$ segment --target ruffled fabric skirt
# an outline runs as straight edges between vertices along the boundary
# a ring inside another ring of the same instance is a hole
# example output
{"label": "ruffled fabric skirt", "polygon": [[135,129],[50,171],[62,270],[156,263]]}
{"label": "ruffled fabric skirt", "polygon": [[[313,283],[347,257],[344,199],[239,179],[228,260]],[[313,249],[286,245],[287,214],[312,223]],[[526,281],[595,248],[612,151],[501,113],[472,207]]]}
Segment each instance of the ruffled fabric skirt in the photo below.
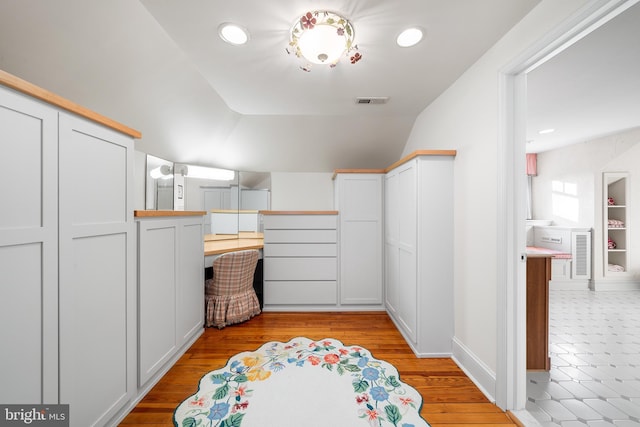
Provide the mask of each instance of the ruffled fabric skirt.
{"label": "ruffled fabric skirt", "polygon": [[233,295],[205,295],[205,327],[213,327],[222,328],[229,325],[243,322],[261,313],[259,301],[254,290],[250,289],[245,292]]}

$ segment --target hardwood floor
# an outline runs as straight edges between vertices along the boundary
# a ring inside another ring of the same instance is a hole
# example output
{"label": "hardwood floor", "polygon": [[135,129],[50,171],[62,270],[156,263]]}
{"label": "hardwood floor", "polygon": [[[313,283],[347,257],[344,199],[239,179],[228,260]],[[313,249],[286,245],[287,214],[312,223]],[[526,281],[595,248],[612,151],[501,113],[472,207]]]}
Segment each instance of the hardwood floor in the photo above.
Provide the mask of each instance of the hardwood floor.
{"label": "hardwood floor", "polygon": [[326,338],[335,338],[347,345],[357,344],[367,348],[375,358],[387,361],[398,369],[402,381],[416,388],[423,397],[422,416],[434,427],[480,426],[485,427],[497,426],[504,427],[517,425],[503,412],[489,401],[451,359],[417,359],[385,312],[332,313],[267,313],[259,315],[247,322],[222,329],[209,328],[122,422],[123,426],[171,426],[173,411],[183,400],[197,391],[197,385],[201,377],[208,372],[224,366],[232,355],[244,351],[255,350],[267,341],[287,341],[300,335],[315,340]]}

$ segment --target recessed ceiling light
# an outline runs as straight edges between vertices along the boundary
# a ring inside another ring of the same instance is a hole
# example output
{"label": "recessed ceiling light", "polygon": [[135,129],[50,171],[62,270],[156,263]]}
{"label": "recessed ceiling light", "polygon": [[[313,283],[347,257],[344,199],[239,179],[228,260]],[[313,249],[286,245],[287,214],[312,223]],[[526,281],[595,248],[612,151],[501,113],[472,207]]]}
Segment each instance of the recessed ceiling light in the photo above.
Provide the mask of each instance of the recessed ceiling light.
{"label": "recessed ceiling light", "polygon": [[235,45],[241,45],[246,43],[249,39],[249,35],[248,31],[244,28],[236,24],[230,23],[222,23],[218,28],[218,32],[221,39],[228,43]]}
{"label": "recessed ceiling light", "polygon": [[409,28],[401,32],[398,36],[396,42],[401,47],[410,47],[415,45],[421,41],[423,37],[423,32],[420,28],[412,27],[414,28]]}
{"label": "recessed ceiling light", "polygon": [[548,129],[541,130],[538,132],[540,135],[552,133],[556,130],[552,128],[550,128]]}

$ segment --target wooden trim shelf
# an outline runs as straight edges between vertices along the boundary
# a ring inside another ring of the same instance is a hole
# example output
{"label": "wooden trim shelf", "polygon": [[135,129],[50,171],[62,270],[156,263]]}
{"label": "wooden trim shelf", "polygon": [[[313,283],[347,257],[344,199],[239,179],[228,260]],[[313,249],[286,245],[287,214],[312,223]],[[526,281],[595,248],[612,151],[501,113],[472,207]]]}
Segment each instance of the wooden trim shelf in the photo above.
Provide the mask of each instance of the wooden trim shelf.
{"label": "wooden trim shelf", "polygon": [[156,210],[134,210],[134,217],[140,218],[145,217],[167,217],[190,216],[203,216],[207,213],[204,211],[190,211]]}
{"label": "wooden trim shelf", "polygon": [[419,156],[457,156],[457,150],[416,150],[386,168],[380,169],[335,169],[332,179],[336,179],[337,174],[351,173],[355,174],[359,173],[366,174],[364,173],[377,174],[375,173],[385,174],[397,167]]}
{"label": "wooden trim shelf", "polygon": [[338,174],[384,174],[388,171],[385,169],[335,169],[332,178],[334,181]]}
{"label": "wooden trim shelf", "polygon": [[48,103],[103,125],[137,139],[141,138],[142,134],[138,131],[88,109],[82,106],[35,85],[0,69],[0,84]]}
{"label": "wooden trim shelf", "polygon": [[455,157],[457,154],[457,150],[417,150],[399,160],[387,168],[386,167],[385,173],[390,171],[399,166],[417,157],[422,156],[451,156]]}

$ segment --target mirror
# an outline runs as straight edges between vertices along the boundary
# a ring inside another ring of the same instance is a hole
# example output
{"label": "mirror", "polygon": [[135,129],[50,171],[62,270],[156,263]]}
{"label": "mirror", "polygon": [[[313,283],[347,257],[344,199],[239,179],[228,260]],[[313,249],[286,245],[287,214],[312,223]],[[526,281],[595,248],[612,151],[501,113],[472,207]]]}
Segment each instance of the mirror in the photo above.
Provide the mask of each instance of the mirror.
{"label": "mirror", "polygon": [[238,214],[239,228],[239,237],[245,237],[249,238],[262,237],[262,232],[263,228],[259,211],[270,209],[270,197],[271,177],[270,173],[260,172],[249,172],[241,171],[239,174],[239,210]]}
{"label": "mirror", "polygon": [[150,210],[174,210],[174,186],[173,163],[169,161],[150,155],[146,155],[145,196],[145,209]]}
{"label": "mirror", "polygon": [[271,174],[268,172],[253,172],[239,171],[240,196],[239,207],[242,210],[270,210],[270,202]]}
{"label": "mirror", "polygon": [[173,210],[206,211],[204,228],[205,240],[224,240],[261,236],[262,228],[259,210],[269,210],[271,205],[271,174],[267,172],[257,172],[237,171],[171,162],[151,155],[146,155],[146,210]]}
{"label": "mirror", "polygon": [[204,231],[206,239],[211,240],[236,239],[238,234],[239,181],[237,172],[231,170],[201,167],[195,165],[175,164],[176,175],[174,184],[176,189],[176,208],[181,210],[196,211],[206,211]]}

